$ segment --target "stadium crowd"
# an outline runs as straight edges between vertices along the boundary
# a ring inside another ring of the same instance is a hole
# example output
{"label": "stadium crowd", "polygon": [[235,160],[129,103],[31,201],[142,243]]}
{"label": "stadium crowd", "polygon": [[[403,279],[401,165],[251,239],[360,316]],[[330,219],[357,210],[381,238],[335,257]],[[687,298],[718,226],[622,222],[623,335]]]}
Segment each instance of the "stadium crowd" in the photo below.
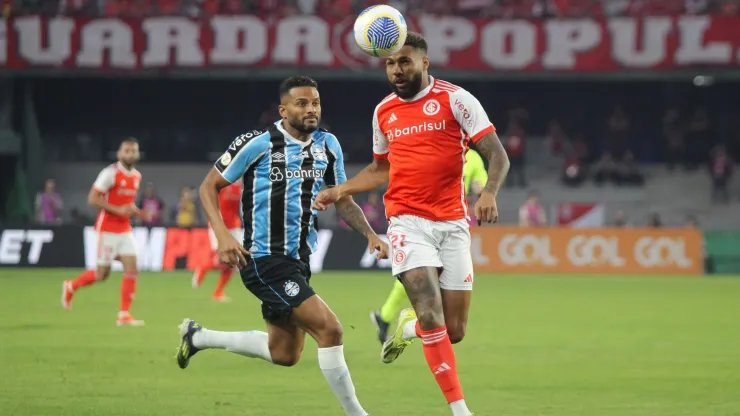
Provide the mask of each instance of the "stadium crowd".
{"label": "stadium crowd", "polygon": [[182,15],[194,17],[221,14],[238,14],[249,13],[274,16],[309,15],[316,14],[329,17],[343,17],[355,14],[367,7],[376,4],[390,4],[406,15],[432,14],[444,15],[459,14],[471,17],[532,17],[536,18],[547,17],[617,16],[634,15],[696,14],[715,13],[735,15],[740,14],[740,0],[391,0],[387,1],[369,0],[0,0],[5,16],[31,13],[104,16]]}

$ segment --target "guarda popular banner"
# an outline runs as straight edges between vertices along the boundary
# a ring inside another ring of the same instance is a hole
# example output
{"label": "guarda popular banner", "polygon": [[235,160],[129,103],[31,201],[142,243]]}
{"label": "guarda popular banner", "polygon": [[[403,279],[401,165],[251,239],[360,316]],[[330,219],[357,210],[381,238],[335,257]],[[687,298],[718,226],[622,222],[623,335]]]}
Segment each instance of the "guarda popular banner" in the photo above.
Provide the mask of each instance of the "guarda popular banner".
{"label": "guarda popular banner", "polygon": [[[623,229],[601,228],[590,229],[550,228],[485,227],[472,229],[471,254],[477,273],[540,273],[701,274],[703,270],[702,233],[694,229]],[[57,267],[94,267],[96,263],[97,236],[92,227],[61,226],[57,227],[29,229],[13,228],[0,230],[0,266]],[[135,227],[134,233],[139,249],[139,268],[143,271],[193,269],[211,261],[209,233],[205,228],[188,229],[155,227],[151,228]],[[388,259],[379,261],[367,251],[364,238],[348,230],[320,230],[318,238],[319,248],[310,259],[313,271],[339,270],[390,269],[392,260],[404,258],[395,255]],[[120,264],[114,263],[114,270],[121,270]]]}
{"label": "guarda popular banner", "polygon": [[[205,70],[237,68],[303,67],[324,68],[382,68],[383,61],[365,56],[354,43],[352,32],[354,17],[338,20],[328,20],[314,16],[298,16],[275,20],[248,15],[218,16],[196,20],[182,17],[113,18],[45,17],[30,15],[0,21],[0,69],[17,69],[38,68],[116,72],[171,69]],[[429,41],[429,55],[434,67],[452,70],[491,71],[610,72],[628,70],[667,70],[695,67],[733,68],[740,66],[740,17],[698,16],[681,15],[638,18],[624,17],[602,20],[587,19],[517,20],[425,16],[409,19],[411,27],[423,33]]]}

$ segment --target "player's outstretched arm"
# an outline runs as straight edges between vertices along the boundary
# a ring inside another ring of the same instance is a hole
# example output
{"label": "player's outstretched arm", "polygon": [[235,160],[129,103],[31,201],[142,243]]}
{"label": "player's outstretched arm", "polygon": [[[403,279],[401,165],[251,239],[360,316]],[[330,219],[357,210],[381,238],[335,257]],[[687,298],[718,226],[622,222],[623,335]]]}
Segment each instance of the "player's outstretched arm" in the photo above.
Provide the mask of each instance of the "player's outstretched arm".
{"label": "player's outstretched arm", "polygon": [[372,163],[365,168],[352,178],[336,186],[321,191],[317,196],[313,206],[319,210],[325,210],[331,204],[336,202],[344,197],[351,196],[358,193],[365,192],[378,188],[388,182],[390,165],[387,159],[375,159]]}
{"label": "player's outstretched arm", "polygon": [[387,183],[389,179],[390,164],[388,159],[374,159],[373,162],[361,171],[354,177],[346,182],[338,186],[338,190],[340,194],[340,198],[348,195],[352,195],[363,192],[367,192],[377,188]]}
{"label": "player's outstretched arm", "polygon": [[245,254],[250,254],[231,235],[220,214],[219,201],[219,193],[222,189],[231,184],[216,168],[212,168],[209,172],[199,188],[199,195],[203,209],[219,243],[220,260],[224,263],[231,266],[243,266],[247,264]]}
{"label": "player's outstretched arm", "polygon": [[497,222],[498,218],[498,213],[495,199],[500,189],[504,182],[510,166],[508,156],[495,131],[483,135],[476,143],[476,147],[481,155],[489,161],[488,174],[488,180],[475,207],[475,212],[479,226],[482,221],[489,222]]}
{"label": "player's outstretched arm", "polygon": [[361,208],[356,204],[351,196],[347,195],[338,200],[335,204],[338,213],[343,220],[355,231],[368,239],[368,248],[369,252],[379,250],[378,258],[387,258],[389,250],[387,244],[380,239],[369,224]]}

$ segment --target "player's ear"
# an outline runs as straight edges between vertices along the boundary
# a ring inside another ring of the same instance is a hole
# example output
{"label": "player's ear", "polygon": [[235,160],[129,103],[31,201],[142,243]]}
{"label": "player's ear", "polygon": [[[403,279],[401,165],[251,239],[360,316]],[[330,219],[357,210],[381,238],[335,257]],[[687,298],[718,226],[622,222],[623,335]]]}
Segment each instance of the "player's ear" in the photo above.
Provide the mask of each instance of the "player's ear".
{"label": "player's ear", "polygon": [[424,55],[422,59],[423,70],[425,70],[425,71],[429,69],[430,63],[428,56]]}
{"label": "player's ear", "polygon": [[278,110],[280,115],[282,119],[287,119],[287,110],[285,106],[281,104],[279,105],[278,106]]}

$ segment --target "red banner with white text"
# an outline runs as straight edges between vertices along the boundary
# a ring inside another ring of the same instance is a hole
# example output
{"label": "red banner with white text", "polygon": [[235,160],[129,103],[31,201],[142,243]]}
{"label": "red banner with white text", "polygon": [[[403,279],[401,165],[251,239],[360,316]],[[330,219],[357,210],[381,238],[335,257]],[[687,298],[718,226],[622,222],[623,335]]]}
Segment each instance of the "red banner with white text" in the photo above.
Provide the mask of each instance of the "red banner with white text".
{"label": "red banner with white text", "polygon": [[[295,67],[330,68],[381,68],[382,61],[365,56],[354,43],[352,33],[352,16],[340,21],[330,21],[314,16],[298,16],[275,20],[265,20],[255,16],[242,15],[193,20],[184,17],[98,18],[22,16],[0,21],[0,68],[20,69],[29,68],[80,69],[114,72],[153,69],[221,69]],[[626,17],[610,19],[495,20],[426,16],[410,19],[411,27],[425,34],[429,43],[429,55],[434,67],[461,71],[518,71],[601,72],[631,70],[667,70],[694,67],[732,68],[740,66],[740,17],[698,16],[683,15],[639,18]]]}

